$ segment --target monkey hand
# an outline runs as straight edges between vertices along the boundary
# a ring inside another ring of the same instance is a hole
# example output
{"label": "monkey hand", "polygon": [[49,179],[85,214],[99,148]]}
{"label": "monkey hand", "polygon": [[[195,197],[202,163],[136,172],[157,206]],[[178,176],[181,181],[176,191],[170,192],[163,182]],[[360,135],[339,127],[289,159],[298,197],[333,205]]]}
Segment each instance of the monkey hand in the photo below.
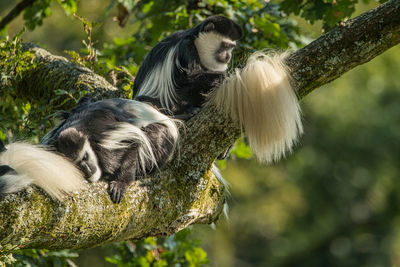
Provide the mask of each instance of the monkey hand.
{"label": "monkey hand", "polygon": [[128,183],[120,181],[112,181],[111,183],[110,181],[108,188],[108,192],[112,201],[117,204],[120,203],[129,185]]}
{"label": "monkey hand", "polygon": [[198,107],[193,107],[186,112],[187,113],[179,114],[175,115],[174,118],[185,121],[189,120],[191,118],[198,113],[202,109]]}

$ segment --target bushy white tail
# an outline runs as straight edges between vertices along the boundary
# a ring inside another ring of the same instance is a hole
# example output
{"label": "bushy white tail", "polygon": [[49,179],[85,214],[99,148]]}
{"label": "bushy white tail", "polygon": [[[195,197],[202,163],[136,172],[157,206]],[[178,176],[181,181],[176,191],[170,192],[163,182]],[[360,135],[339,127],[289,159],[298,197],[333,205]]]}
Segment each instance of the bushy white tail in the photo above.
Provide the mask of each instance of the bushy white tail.
{"label": "bushy white tail", "polygon": [[291,86],[289,73],[287,68],[283,62],[286,54],[268,54],[260,52],[256,52],[250,56],[244,68],[240,70],[236,69],[210,97],[210,103],[214,103],[218,108],[222,110],[236,122],[247,134],[251,150],[261,162],[269,162],[279,160],[286,152],[291,150],[297,139],[302,132],[301,111],[296,94]]}
{"label": "bushy white tail", "polygon": [[31,184],[33,184],[43,189],[52,197],[61,200],[64,195],[70,192],[81,190],[85,185],[85,181],[80,171],[67,159],[57,154],[46,150],[42,147],[26,143],[16,142],[6,146],[7,150],[0,154],[0,165],[7,165],[14,169],[17,173],[7,173],[0,177],[0,193],[10,193],[19,191]]}

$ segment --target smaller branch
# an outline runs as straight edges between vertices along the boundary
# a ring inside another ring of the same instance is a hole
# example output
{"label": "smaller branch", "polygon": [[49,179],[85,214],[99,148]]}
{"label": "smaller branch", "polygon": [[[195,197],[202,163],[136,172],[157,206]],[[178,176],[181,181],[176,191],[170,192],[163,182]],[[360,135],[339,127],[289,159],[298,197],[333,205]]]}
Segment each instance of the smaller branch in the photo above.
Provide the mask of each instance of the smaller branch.
{"label": "smaller branch", "polygon": [[23,1],[19,3],[0,21],[0,30],[1,30],[14,19],[25,9],[33,4],[36,0],[23,0]]}
{"label": "smaller branch", "polygon": [[291,70],[293,79],[293,85],[297,90],[301,99],[315,89],[336,79],[348,71],[359,65],[364,64],[392,47],[400,43],[400,0],[391,0],[355,18],[350,20],[330,31],[308,45],[290,55],[287,59],[287,63]]}

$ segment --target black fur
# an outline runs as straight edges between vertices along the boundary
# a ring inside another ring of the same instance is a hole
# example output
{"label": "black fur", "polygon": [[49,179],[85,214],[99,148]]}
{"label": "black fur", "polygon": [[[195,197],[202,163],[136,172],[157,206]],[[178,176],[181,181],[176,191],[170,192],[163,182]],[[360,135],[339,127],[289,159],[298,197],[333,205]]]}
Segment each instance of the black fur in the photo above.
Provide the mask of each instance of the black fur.
{"label": "black fur", "polygon": [[[6,174],[17,174],[15,170],[14,169],[7,165],[0,165],[0,177]],[[0,153],[7,151],[7,150],[3,142],[0,139]],[[1,192],[5,185],[0,181],[0,192]]]}
{"label": "black fur", "polygon": [[[226,75],[225,71],[212,71],[207,69],[201,65],[199,56],[194,42],[201,32],[216,32],[233,40],[239,39],[242,35],[242,31],[239,25],[227,18],[220,16],[212,16],[196,26],[188,30],[177,32],[164,39],[151,50],[140,67],[134,83],[134,99],[141,101],[149,102],[156,106],[163,112],[169,115],[173,115],[180,119],[188,119],[200,108],[205,101],[205,95],[218,85]],[[168,52],[176,46],[176,54],[174,60],[174,66],[172,74],[175,85],[175,92],[178,99],[168,111],[161,105],[160,100],[149,96],[140,95],[140,89],[145,80],[149,78],[148,75],[156,66],[162,64],[165,59]]]}
{"label": "black fur", "polygon": [[[136,177],[143,177],[157,168],[150,163],[145,166],[141,166],[139,158],[138,147],[140,144],[132,142],[132,138],[127,137],[126,142],[130,144],[124,149],[107,149],[100,145],[103,140],[107,137],[107,133],[116,129],[121,122],[128,122],[134,125],[137,118],[132,110],[127,111],[126,105],[129,105],[129,100],[119,99],[110,99],[102,101],[96,101],[84,98],[77,106],[69,112],[63,114],[64,120],[58,127],[54,129],[44,138],[43,143],[53,147],[59,152],[76,161],[77,155],[81,150],[86,139],[88,139],[92,149],[96,154],[99,166],[95,166],[93,159],[85,160],[77,164],[82,170],[88,179],[96,170],[96,168],[100,168],[102,172],[102,177],[109,181],[109,193],[112,200],[116,203],[120,202],[128,186],[134,181]],[[142,128],[152,146],[158,168],[162,167],[171,157],[174,151],[175,145],[175,140],[170,136],[166,126],[159,123],[152,123]]]}
{"label": "black fur", "polygon": [[[0,177],[4,175],[9,174],[16,175],[17,173],[14,169],[7,165],[0,165]],[[7,189],[7,183],[0,179],[0,192],[3,192],[6,187]],[[1,193],[0,193],[1,196],[3,194]]]}
{"label": "black fur", "polygon": [[0,176],[2,176],[6,174],[17,174],[15,170],[9,166],[7,165],[0,165]]}
{"label": "black fur", "polygon": [[7,150],[4,144],[0,138],[0,153],[6,151]]}
{"label": "black fur", "polygon": [[[14,170],[14,169],[7,165],[0,165],[0,177],[7,174],[12,174],[14,175],[18,173]],[[0,153],[7,151],[7,150],[3,142],[0,139]],[[6,186],[6,185],[3,180],[0,180],[0,192],[4,191],[4,189]]]}

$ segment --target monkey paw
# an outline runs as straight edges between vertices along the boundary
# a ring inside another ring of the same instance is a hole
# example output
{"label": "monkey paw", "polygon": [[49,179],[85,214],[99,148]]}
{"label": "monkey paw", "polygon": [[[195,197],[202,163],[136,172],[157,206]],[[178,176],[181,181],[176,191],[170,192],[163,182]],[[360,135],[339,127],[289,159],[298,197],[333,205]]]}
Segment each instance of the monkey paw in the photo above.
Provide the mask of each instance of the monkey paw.
{"label": "monkey paw", "polygon": [[186,112],[182,114],[180,114],[174,115],[174,118],[181,120],[187,121],[188,120],[194,116],[198,113],[200,112],[201,108],[195,107],[193,107]]}
{"label": "monkey paw", "polygon": [[112,201],[117,204],[120,203],[129,185],[127,183],[115,181],[111,181],[113,182],[110,182],[108,188],[108,192]]}
{"label": "monkey paw", "polygon": [[192,116],[193,116],[199,113],[201,109],[202,108],[197,107],[193,107],[190,111],[189,115],[190,114]]}

